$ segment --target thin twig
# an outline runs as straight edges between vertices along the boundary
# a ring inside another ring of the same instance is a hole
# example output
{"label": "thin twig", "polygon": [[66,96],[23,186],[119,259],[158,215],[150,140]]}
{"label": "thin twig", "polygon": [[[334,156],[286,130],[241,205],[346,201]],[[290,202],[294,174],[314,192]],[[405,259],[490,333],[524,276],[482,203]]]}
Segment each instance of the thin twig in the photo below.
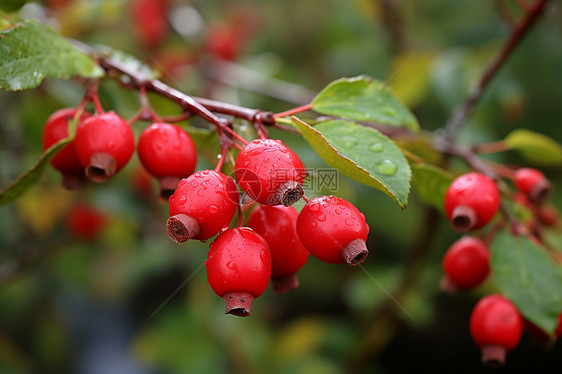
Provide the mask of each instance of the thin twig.
{"label": "thin twig", "polygon": [[445,128],[444,139],[449,142],[453,142],[464,125],[468,117],[482,96],[486,88],[518,44],[528,32],[541,13],[548,0],[538,0],[534,3],[529,5],[524,19],[515,26],[510,37],[496,58],[495,58],[484,72],[477,85],[469,95],[464,103],[457,107],[448,121]]}

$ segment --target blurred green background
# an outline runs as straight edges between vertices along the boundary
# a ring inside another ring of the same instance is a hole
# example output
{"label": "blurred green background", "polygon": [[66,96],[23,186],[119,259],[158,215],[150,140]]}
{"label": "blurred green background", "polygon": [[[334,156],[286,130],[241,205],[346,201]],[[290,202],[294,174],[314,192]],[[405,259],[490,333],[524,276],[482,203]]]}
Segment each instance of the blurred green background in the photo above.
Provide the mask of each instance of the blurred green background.
{"label": "blurred green background", "polygon": [[[402,211],[384,194],[340,176],[337,194],[357,205],[365,214],[371,230],[368,243],[371,253],[361,268],[323,264],[312,257],[299,273],[300,287],[284,295],[275,295],[269,290],[254,302],[252,318],[224,317],[224,304],[208,286],[203,265],[208,245],[196,241],[177,246],[166,236],[167,205],[156,197],[156,183],[146,178],[135,155],[129,165],[108,183],[73,192],[62,190],[59,176],[52,168],[17,202],[0,208],[0,373],[385,373],[426,371],[481,370],[479,351],[470,338],[467,325],[471,309],[480,296],[496,290],[492,279],[474,291],[450,296],[439,290],[441,256],[457,237],[442,216],[411,196],[408,208]],[[190,94],[278,112],[303,104],[335,78],[367,74],[391,85],[399,98],[412,109],[424,129],[432,131],[443,127],[453,108],[461,102],[510,33],[510,18],[518,19],[523,14],[513,1],[463,0],[363,0],[203,1],[171,0],[166,4],[165,34],[155,43],[135,31],[139,21],[128,1],[54,0],[28,3],[18,12],[22,18],[39,18],[67,36],[89,43],[106,45],[132,54],[161,72],[163,81]],[[459,138],[463,144],[497,141],[516,128],[528,128],[562,141],[562,8],[555,0],[491,85]],[[38,89],[21,92],[0,92],[0,186],[6,186],[41,155],[41,132],[47,116],[57,109],[78,104],[85,87],[78,82],[48,79]],[[506,370],[555,366],[562,369],[562,343],[548,351],[540,348],[527,336],[508,358]],[[100,86],[101,103],[128,119],[138,108],[137,95],[108,80]],[[327,167],[297,135],[274,130],[270,133],[292,147],[308,167]],[[202,130],[193,136],[201,149],[198,169],[214,166],[218,149],[216,139]],[[178,108],[159,97],[150,96],[160,114],[178,113]],[[496,161],[516,165],[523,161],[515,154],[508,152],[493,156]],[[556,186],[562,179],[560,168],[543,169]],[[92,232],[79,224],[89,218],[100,226]],[[556,188],[553,203],[560,207],[562,195]],[[133,124],[137,136],[148,123]],[[195,118],[189,125],[202,128],[206,125]],[[255,136],[242,126],[241,131],[247,137]],[[306,191],[311,195],[327,191]]]}

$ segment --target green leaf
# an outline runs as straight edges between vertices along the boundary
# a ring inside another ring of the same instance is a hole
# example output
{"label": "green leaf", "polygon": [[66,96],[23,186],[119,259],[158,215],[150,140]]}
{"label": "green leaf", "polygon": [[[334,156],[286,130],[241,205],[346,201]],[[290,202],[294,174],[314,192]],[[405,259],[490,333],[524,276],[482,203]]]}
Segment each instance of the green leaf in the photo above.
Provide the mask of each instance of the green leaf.
{"label": "green leaf", "polygon": [[360,76],[352,78],[342,78],[331,83],[318,94],[312,102],[312,109],[320,113],[333,116],[348,118],[355,121],[373,121],[381,124],[393,126],[404,126],[417,131],[419,127],[417,120],[413,115],[394,95],[388,86],[369,77]]}
{"label": "green leaf", "polygon": [[508,147],[518,152],[529,162],[539,166],[558,166],[562,165],[562,146],[557,142],[548,136],[525,129],[518,129],[513,131],[505,138],[505,142]]}
{"label": "green leaf", "polygon": [[42,173],[45,166],[56,153],[66,144],[72,140],[72,136],[67,138],[62,139],[53,145],[44,152],[33,166],[21,175],[12,183],[5,188],[0,193],[0,206],[2,206],[10,203],[17,199],[21,195],[38,180]]}
{"label": "green leaf", "polygon": [[0,33],[0,88],[8,90],[21,90],[37,87],[46,76],[68,79],[76,74],[89,78],[95,78],[103,75],[103,70],[97,65],[93,59],[78,50],[65,39],[48,27],[43,25],[36,20],[26,20]]}
{"label": "green leaf", "polygon": [[26,0],[2,0],[2,2],[0,2],[0,10],[7,12],[13,12],[21,8],[28,1]]}
{"label": "green leaf", "polygon": [[535,245],[526,237],[515,237],[506,232],[499,232],[492,242],[490,248],[492,253],[491,260],[491,265],[495,280],[504,293],[516,306],[523,316],[548,333],[552,333],[556,328],[559,315],[562,311],[562,276],[546,253]]}
{"label": "green leaf", "polygon": [[345,175],[355,180],[380,190],[397,202],[401,208],[406,208],[410,187],[411,170],[409,164],[399,148],[388,138],[377,130],[350,122],[342,120],[336,120],[319,123],[314,128],[293,116],[293,122],[305,139],[327,164],[337,169]]}
{"label": "green leaf", "polygon": [[412,185],[413,189],[423,201],[443,212],[444,210],[443,203],[444,197],[449,186],[455,177],[443,169],[429,164],[411,163],[413,175],[412,180]]}

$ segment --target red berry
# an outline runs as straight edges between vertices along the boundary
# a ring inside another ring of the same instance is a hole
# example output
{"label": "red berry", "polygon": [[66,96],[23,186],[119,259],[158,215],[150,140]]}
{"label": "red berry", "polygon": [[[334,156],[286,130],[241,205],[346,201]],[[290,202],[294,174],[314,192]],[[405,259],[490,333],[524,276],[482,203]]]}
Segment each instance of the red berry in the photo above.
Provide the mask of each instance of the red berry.
{"label": "red berry", "polygon": [[253,300],[261,295],[267,287],[271,274],[271,256],[267,241],[249,227],[227,229],[211,243],[208,256],[205,262],[207,273],[207,279],[214,292],[225,299],[226,313],[243,317],[251,315],[251,307]]}
{"label": "red berry", "polygon": [[78,203],[71,207],[67,214],[66,213],[65,223],[67,230],[73,235],[81,239],[88,240],[92,239],[98,236],[101,231],[104,227],[107,221],[106,215],[94,208],[84,203]]}
{"label": "red berry", "polygon": [[87,118],[77,130],[76,136],[74,141],[77,154],[82,165],[85,169],[89,179],[95,182],[105,182],[126,165],[134,151],[134,136],[132,131],[126,121],[112,111]]}
{"label": "red berry", "polygon": [[266,240],[269,245],[272,259],[272,280],[275,293],[284,293],[298,286],[298,280],[296,273],[307,261],[309,253],[300,241],[297,234],[296,227],[296,223],[298,216],[297,210],[293,207],[258,205],[250,214],[248,219],[247,226],[253,229]]}
{"label": "red berry", "polygon": [[215,235],[230,223],[236,212],[238,205],[238,193],[235,182],[229,177],[219,172],[212,170],[203,170],[195,173],[187,178],[180,181],[175,192],[169,198],[170,205],[169,209],[170,217],[167,222],[167,231],[170,238],[177,243],[182,243],[190,239],[206,240]]}
{"label": "red berry", "polygon": [[546,226],[555,226],[558,221],[558,213],[557,209],[552,206],[544,205],[539,207],[535,213],[540,223]]}
{"label": "red berry", "polygon": [[516,188],[521,192],[528,196],[530,201],[536,204],[542,204],[550,197],[552,190],[552,186],[541,171],[533,168],[521,168],[516,171],[514,180]]}
{"label": "red berry", "polygon": [[216,23],[209,25],[206,34],[206,46],[213,55],[225,60],[236,60],[242,49],[244,39],[240,29],[240,25],[231,25],[227,23]]}
{"label": "red berry", "polygon": [[151,48],[158,46],[165,38],[168,27],[168,0],[132,0],[130,3],[130,11],[132,24],[135,35],[139,41],[144,47]]}
{"label": "red berry", "polygon": [[494,216],[499,207],[500,201],[500,195],[496,184],[492,179],[485,175],[477,172],[472,172],[458,177],[454,180],[447,190],[444,201],[445,212],[454,229],[459,232],[464,232],[485,226]]}
{"label": "red berry", "polygon": [[442,265],[445,276],[443,285],[446,290],[453,291],[460,289],[467,290],[475,287],[485,280],[490,271],[489,261],[490,253],[488,248],[480,239],[470,236],[465,236],[455,242],[449,249],[443,258]]}
{"label": "red berry", "polygon": [[369,229],[364,216],[358,209],[346,200],[333,196],[324,196],[313,199],[307,203],[300,213],[297,220],[297,232],[302,243],[311,254],[321,260],[328,263],[347,263],[351,265],[356,265],[364,261],[368,253],[366,242]]}
{"label": "red berry", "polygon": [[470,320],[470,330],[472,337],[475,342],[482,350],[482,362],[492,366],[498,366],[504,364],[506,352],[515,348],[519,344],[523,329],[523,321],[521,316],[515,306],[508,300],[500,295],[495,294],[484,297],[477,303],[472,312]]}
{"label": "red berry", "polygon": [[234,170],[236,178],[240,186],[248,196],[261,204],[270,205],[280,205],[291,206],[303,196],[303,185],[305,174],[304,166],[296,154],[279,140],[267,139],[257,139],[247,144],[237,157]]}
{"label": "red berry", "polygon": [[[86,180],[84,170],[79,160],[75,150],[74,141],[71,142],[62,147],[50,161],[53,167],[62,173],[63,178],[62,185],[66,188],[71,189],[75,189],[83,186]],[[76,112],[76,108],[64,108],[53,113],[47,120],[43,132],[42,142],[44,151],[59,141],[68,137],[68,122],[73,119]],[[92,115],[89,112],[83,112],[80,118],[80,123]]]}
{"label": "red berry", "polygon": [[182,178],[186,178],[194,172],[197,160],[197,154],[196,145],[188,134],[178,126],[165,123],[154,123],[143,131],[140,136],[137,147],[137,153],[141,162],[147,171],[159,180],[161,191],[161,196],[166,198],[170,196],[176,188],[178,183]]}

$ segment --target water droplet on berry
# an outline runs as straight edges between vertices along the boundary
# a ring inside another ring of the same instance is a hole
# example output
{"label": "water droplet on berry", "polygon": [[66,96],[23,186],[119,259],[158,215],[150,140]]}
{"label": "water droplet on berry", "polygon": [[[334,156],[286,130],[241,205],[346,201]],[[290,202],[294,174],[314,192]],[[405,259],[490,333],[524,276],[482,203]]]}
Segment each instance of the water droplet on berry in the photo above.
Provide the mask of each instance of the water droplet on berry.
{"label": "water droplet on berry", "polygon": [[249,165],[251,163],[249,162],[251,161],[247,160],[245,162],[244,160],[243,166],[245,166],[245,167]]}
{"label": "water droplet on berry", "polygon": [[311,204],[309,209],[314,212],[319,211],[320,208],[318,204]]}
{"label": "water droplet on berry", "polygon": [[187,179],[183,178],[185,179],[181,179],[178,184],[178,188],[182,187],[187,183]]}
{"label": "water droplet on berry", "polygon": [[264,163],[266,163],[270,161],[270,158],[269,157],[265,157],[263,160]]}
{"label": "water droplet on berry", "polygon": [[198,196],[203,197],[204,193],[204,189],[198,189],[197,194]]}
{"label": "water droplet on berry", "polygon": [[377,166],[379,173],[390,176],[395,174],[396,173],[398,168],[397,167],[395,163],[389,160],[385,160],[378,163],[377,162]]}
{"label": "water droplet on berry", "polygon": [[177,201],[179,205],[180,204],[184,204],[187,200],[187,197],[185,196],[180,196]]}
{"label": "water droplet on berry", "polygon": [[161,138],[162,143],[167,143],[168,141],[168,135],[166,133],[162,133]]}
{"label": "water droplet on berry", "polygon": [[316,227],[317,225],[317,223],[316,222],[312,222],[311,225],[312,227]]}
{"label": "water droplet on berry", "polygon": [[383,151],[383,144],[379,143],[375,143],[370,146],[370,150],[375,152],[379,152]]}
{"label": "water droplet on berry", "polygon": [[199,186],[199,182],[195,180],[192,180],[190,184],[191,184],[191,187],[195,188]]}
{"label": "water droplet on berry", "polygon": [[353,226],[354,224],[354,220],[350,218],[346,218],[345,220],[345,224],[349,226]]}
{"label": "water droplet on berry", "polygon": [[236,265],[235,261],[229,261],[228,263],[227,261],[226,267],[231,270],[237,271],[238,269],[237,265]]}
{"label": "water droplet on berry", "polygon": [[107,146],[109,149],[113,149],[115,145],[115,143],[114,142],[110,140],[110,141],[107,142]]}
{"label": "water droplet on berry", "polygon": [[208,212],[211,214],[216,214],[219,210],[219,208],[215,205],[210,205],[208,208]]}
{"label": "water droplet on berry", "polygon": [[318,221],[322,222],[326,221],[326,215],[322,213],[319,213],[317,217]]}
{"label": "water droplet on berry", "polygon": [[270,258],[270,255],[266,249],[262,249],[260,253],[260,255],[261,261],[265,263],[266,261],[267,263]]}
{"label": "water droplet on berry", "polygon": [[342,211],[342,210],[339,209],[335,209],[335,214],[337,215],[341,215]]}

